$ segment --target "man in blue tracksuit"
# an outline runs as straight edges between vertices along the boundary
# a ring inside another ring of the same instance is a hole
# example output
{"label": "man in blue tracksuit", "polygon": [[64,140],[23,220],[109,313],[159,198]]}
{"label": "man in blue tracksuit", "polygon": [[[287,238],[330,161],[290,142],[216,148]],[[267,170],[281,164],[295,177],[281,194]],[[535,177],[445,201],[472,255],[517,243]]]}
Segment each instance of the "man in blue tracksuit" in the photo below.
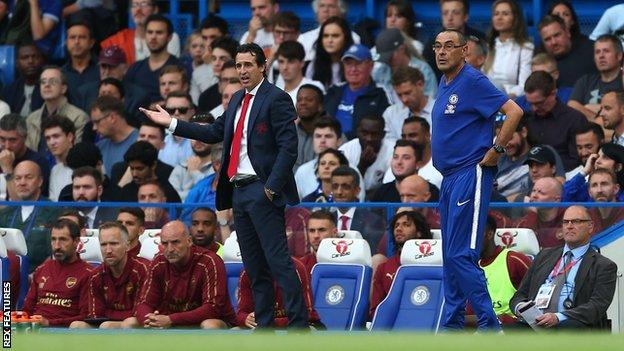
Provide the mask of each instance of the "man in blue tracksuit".
{"label": "man in blue tracksuit", "polygon": [[[468,299],[477,315],[479,330],[500,330],[500,325],[494,312],[487,288],[484,274],[478,265],[480,251],[498,157],[505,152],[505,148],[522,116],[522,109],[497,89],[484,75],[464,62],[467,50],[465,37],[459,31],[445,30],[437,35],[434,46],[437,67],[444,74],[440,82],[435,104],[432,113],[432,153],[434,166],[444,175],[440,193],[440,209],[444,263],[444,284],[445,298],[443,327],[447,330],[463,329],[465,306]],[[500,110],[507,116],[493,146],[495,114]]]}

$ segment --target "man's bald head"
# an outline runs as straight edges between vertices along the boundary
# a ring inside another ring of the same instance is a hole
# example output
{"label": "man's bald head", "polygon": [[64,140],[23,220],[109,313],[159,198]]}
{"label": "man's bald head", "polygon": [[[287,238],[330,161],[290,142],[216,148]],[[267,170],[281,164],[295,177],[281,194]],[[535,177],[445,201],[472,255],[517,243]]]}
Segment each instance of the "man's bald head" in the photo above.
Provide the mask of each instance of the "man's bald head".
{"label": "man's bald head", "polygon": [[190,250],[192,243],[189,231],[185,224],[178,220],[169,222],[162,227],[160,236],[163,249],[163,253],[168,262],[177,266],[182,266],[186,264],[190,256]]}
{"label": "man's bald head", "polygon": [[553,177],[545,177],[537,180],[533,186],[530,198],[531,202],[560,202],[563,190],[561,183]]}
{"label": "man's bald head", "polygon": [[41,170],[38,164],[28,159],[17,164],[13,173],[13,182],[17,198],[22,201],[34,201],[38,200],[41,194],[41,187],[43,183],[43,178],[41,175]]}
{"label": "man's bald head", "polygon": [[401,202],[405,203],[418,202],[427,202],[431,196],[429,184],[425,179],[416,174],[407,177],[403,179],[399,185],[399,194],[401,198]]}

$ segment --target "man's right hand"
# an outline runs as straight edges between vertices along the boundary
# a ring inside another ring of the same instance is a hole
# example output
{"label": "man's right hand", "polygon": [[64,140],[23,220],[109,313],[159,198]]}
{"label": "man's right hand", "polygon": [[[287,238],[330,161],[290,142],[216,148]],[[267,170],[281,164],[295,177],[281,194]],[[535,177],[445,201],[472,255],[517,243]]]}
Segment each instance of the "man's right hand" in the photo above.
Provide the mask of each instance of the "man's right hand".
{"label": "man's right hand", "polygon": [[257,325],[257,324],[255,321],[255,314],[254,312],[250,312],[252,313],[248,314],[245,320],[245,326],[251,329],[255,329]]}
{"label": "man's right hand", "polygon": [[255,40],[257,33],[257,31],[263,27],[262,21],[259,16],[253,16],[250,20],[249,22],[248,31],[247,43],[251,43]]}
{"label": "man's right hand", "polygon": [[584,175],[588,175],[593,172],[593,171],[595,168],[595,163],[597,159],[600,156],[597,154],[591,154],[588,158],[582,170],[584,174]]}
{"label": "man's right hand", "polygon": [[163,109],[160,105],[156,105],[157,112],[140,107],[139,106],[139,110],[145,114],[149,118],[156,123],[165,127],[168,128],[172,120],[172,118],[168,112]]}
{"label": "man's right hand", "polygon": [[15,160],[15,154],[11,151],[7,149],[5,149],[0,152],[0,169],[1,167],[3,173],[8,174],[12,173],[13,171],[13,163]]}

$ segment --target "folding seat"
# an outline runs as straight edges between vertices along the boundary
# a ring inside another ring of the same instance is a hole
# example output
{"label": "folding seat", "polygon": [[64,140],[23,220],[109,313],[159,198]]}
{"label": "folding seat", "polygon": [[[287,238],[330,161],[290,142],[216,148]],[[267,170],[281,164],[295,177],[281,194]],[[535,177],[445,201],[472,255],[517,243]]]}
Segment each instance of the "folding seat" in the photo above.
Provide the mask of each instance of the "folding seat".
{"label": "folding seat", "polygon": [[401,254],[401,266],[396,273],[388,295],[379,305],[374,315],[370,330],[416,330],[437,332],[440,326],[444,303],[442,257],[442,240],[426,240],[409,240],[404,244]]}
{"label": "folding seat", "polygon": [[233,308],[236,310],[238,301],[237,298],[239,279],[241,273],[244,268],[243,265],[239,245],[237,239],[236,233],[234,230],[224,242],[223,251],[223,258],[226,270],[228,291]]}
{"label": "folding seat", "polygon": [[30,266],[27,254],[28,252],[25,238],[21,230],[12,228],[0,228],[0,235],[5,245],[6,249],[13,252],[18,258],[20,262],[19,270],[20,274],[20,287],[19,294],[16,306],[18,310],[21,309],[29,286],[29,274]]}
{"label": "folding seat", "polygon": [[103,258],[101,254],[99,238],[98,236],[86,236],[84,237],[80,237],[80,242],[77,251],[81,259],[87,262],[93,266],[97,266],[103,262]]}
{"label": "folding seat", "polygon": [[352,239],[363,239],[362,235],[359,231],[355,230],[340,230],[336,233],[339,238]]}
{"label": "folding seat", "polygon": [[367,318],[372,275],[370,246],[365,239],[328,238],[321,241],[317,254],[317,264],[313,267],[311,281],[315,309],[319,313],[321,320],[329,329],[338,330],[351,330],[363,328]]}
{"label": "folding seat", "polygon": [[496,230],[495,241],[496,244],[514,251],[520,252],[533,258],[535,256],[539,253],[540,249],[538,241],[535,233],[532,229],[524,228],[500,228]]}
{"label": "folding seat", "polygon": [[139,242],[142,244],[144,240],[149,238],[152,239],[156,237],[159,237],[161,232],[161,229],[145,229],[143,233],[139,236]]}
{"label": "folding seat", "polygon": [[138,256],[146,259],[151,261],[157,254],[163,251],[162,246],[160,240],[160,236],[154,236],[152,237],[146,236],[142,242],[141,240],[141,248]]}
{"label": "folding seat", "polygon": [[99,229],[85,229],[86,235],[88,237],[99,237]]}

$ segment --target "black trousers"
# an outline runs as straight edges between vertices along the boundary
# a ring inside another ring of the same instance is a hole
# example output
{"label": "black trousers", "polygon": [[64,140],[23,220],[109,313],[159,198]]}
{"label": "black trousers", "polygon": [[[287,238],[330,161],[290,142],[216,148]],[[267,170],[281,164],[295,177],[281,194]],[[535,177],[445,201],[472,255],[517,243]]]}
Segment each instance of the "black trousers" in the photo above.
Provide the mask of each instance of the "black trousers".
{"label": "black trousers", "polygon": [[274,205],[266,196],[262,182],[258,181],[242,187],[233,189],[233,203],[234,219],[238,241],[241,251],[244,267],[250,279],[255,306],[255,318],[258,328],[268,328],[273,325],[275,300],[273,282],[274,277],[281,289],[289,322],[289,328],[308,328],[308,316],[306,307],[304,303],[301,285],[288,250],[285,228],[284,207]]}

